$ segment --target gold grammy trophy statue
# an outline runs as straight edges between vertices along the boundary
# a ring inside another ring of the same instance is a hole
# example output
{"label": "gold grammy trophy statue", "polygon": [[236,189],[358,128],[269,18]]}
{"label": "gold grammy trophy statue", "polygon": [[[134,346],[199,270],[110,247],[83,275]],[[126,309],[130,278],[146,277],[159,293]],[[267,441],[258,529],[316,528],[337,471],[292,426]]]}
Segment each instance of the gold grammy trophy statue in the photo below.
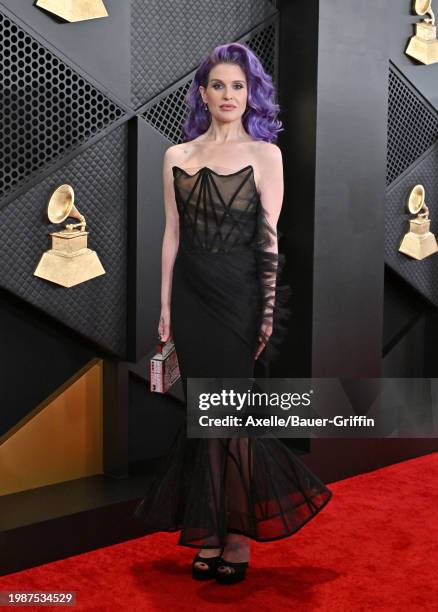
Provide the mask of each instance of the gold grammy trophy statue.
{"label": "gold grammy trophy statue", "polygon": [[417,215],[414,219],[409,219],[409,232],[405,234],[400,244],[399,251],[417,260],[421,260],[436,252],[438,248],[437,242],[434,235],[430,230],[429,210],[425,203],[425,190],[422,184],[418,184],[413,187],[408,195],[406,206],[410,213]]}
{"label": "gold grammy trophy statue", "polygon": [[438,41],[436,37],[436,32],[435,17],[431,6],[433,0],[414,0],[413,5],[413,12],[421,16],[427,13],[430,15],[430,18],[426,18],[415,24],[415,36],[411,37],[408,46],[406,50],[406,54],[416,59],[424,64],[431,64],[438,61]]}
{"label": "gold grammy trophy statue", "polygon": [[68,217],[78,218],[79,223],[73,224],[66,224],[65,229],[50,234],[52,238],[52,248],[44,252],[33,275],[66,287],[71,287],[106,273],[101,263],[96,252],[87,247],[87,238],[89,232],[85,231],[86,224],[85,218],[74,205],[74,190],[69,184],[62,184],[52,194],[48,202],[47,213],[50,223],[60,223]]}

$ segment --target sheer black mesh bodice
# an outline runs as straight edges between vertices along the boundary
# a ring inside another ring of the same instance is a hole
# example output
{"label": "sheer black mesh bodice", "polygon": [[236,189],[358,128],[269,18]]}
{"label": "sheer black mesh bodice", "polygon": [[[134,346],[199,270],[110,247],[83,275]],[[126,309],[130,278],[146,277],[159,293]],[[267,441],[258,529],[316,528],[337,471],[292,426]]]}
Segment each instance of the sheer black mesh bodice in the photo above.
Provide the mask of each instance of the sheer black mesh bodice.
{"label": "sheer black mesh bodice", "polygon": [[[266,367],[276,354],[286,331],[286,324],[290,314],[290,287],[281,279],[284,263],[284,256],[277,253],[276,232],[268,223],[255,182],[253,165],[248,165],[233,173],[220,174],[206,166],[192,174],[177,166],[173,166],[176,201],[180,220],[180,256],[185,259],[184,268],[191,271],[193,289],[207,308],[229,326],[253,347],[263,340],[267,345],[259,359]],[[266,335],[264,325],[273,325],[271,336]],[[256,336],[250,336],[248,331],[256,326]],[[258,307],[249,310],[248,304]],[[218,256],[206,257],[207,253]]]}
{"label": "sheer black mesh bodice", "polygon": [[250,245],[256,238],[256,217],[260,202],[254,183],[253,166],[247,166],[234,173],[222,175],[208,168],[203,168],[192,174],[174,165],[176,203],[181,221],[180,240],[191,247],[211,252],[230,251],[240,245]]}

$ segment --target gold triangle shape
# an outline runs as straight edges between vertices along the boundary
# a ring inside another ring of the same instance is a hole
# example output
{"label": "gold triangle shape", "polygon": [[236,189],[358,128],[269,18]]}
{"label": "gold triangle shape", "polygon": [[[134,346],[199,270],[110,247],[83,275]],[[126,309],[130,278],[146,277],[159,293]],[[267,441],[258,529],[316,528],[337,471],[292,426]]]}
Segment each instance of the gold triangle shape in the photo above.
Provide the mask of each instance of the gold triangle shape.
{"label": "gold triangle shape", "polygon": [[100,18],[108,16],[107,10],[102,0],[37,0],[36,5],[38,7],[46,10],[56,15],[69,22],[75,22],[92,19]]}
{"label": "gold triangle shape", "polygon": [[39,405],[25,418],[0,439],[0,496],[70,480],[103,473],[103,399],[102,394],[103,372],[103,361],[95,358]]}

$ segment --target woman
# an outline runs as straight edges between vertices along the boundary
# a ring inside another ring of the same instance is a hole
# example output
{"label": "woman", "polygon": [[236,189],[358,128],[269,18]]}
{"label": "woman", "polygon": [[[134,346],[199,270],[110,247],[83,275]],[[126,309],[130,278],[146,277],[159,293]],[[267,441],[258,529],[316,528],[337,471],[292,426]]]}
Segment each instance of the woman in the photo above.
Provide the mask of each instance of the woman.
{"label": "woman", "polygon": [[[276,228],[283,200],[283,175],[281,151],[274,142],[281,127],[271,78],[264,70],[257,56],[245,45],[234,43],[216,47],[200,65],[187,96],[190,112],[183,126],[185,142],[171,147],[164,154],[163,173],[166,224],[163,240],[161,310],[158,332],[162,342],[173,337],[187,403],[187,377],[211,377],[252,378],[256,359],[268,364],[285,331],[288,291],[279,281],[281,258],[279,254]],[[179,545],[201,548],[191,564],[194,579],[213,579],[222,584],[236,583],[244,578],[250,555],[250,540],[267,541],[288,537],[319,512],[333,494],[289,448],[274,438],[188,439],[182,426],[170,451],[145,496],[135,510],[135,516],[144,522],[147,532],[181,530]]]}

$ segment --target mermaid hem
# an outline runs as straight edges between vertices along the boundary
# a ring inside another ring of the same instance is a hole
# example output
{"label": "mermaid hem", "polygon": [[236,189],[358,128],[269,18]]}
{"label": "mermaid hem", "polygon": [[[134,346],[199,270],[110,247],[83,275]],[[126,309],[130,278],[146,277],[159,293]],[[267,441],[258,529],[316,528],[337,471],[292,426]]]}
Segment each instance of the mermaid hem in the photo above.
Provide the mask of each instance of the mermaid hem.
{"label": "mermaid hem", "polygon": [[277,439],[264,440],[252,439],[226,440],[186,439],[183,426],[170,454],[164,458],[161,467],[151,481],[145,496],[138,504],[132,516],[145,527],[144,535],[160,532],[170,532],[181,531],[178,544],[195,548],[219,548],[224,545],[227,533],[239,533],[255,541],[264,542],[278,540],[291,536],[316,515],[328,502],[333,494],[290,449]]}

